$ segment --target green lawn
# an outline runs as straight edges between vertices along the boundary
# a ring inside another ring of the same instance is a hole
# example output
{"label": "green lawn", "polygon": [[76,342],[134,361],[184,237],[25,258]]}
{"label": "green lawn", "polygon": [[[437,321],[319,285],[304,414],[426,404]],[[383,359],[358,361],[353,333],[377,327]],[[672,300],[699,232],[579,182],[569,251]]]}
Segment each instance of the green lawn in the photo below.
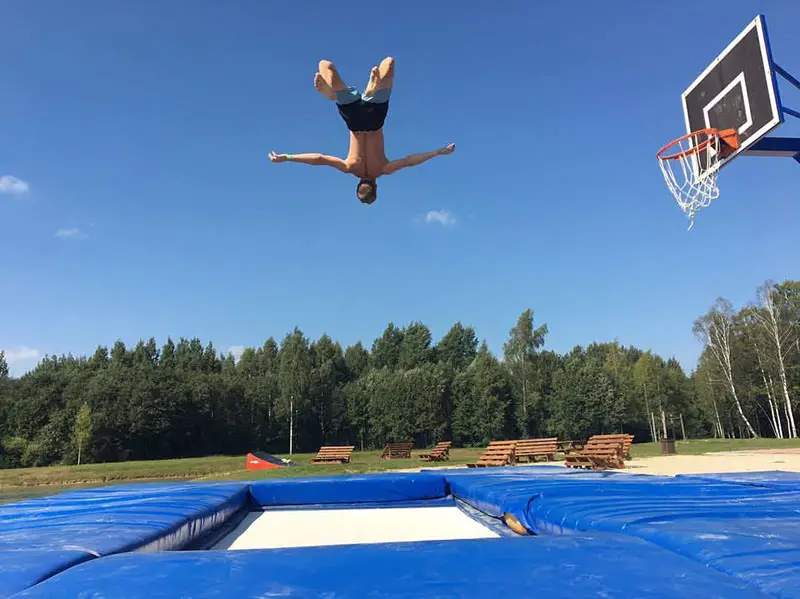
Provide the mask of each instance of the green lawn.
{"label": "green lawn", "polygon": [[[67,487],[72,488],[86,487],[130,481],[207,480],[242,480],[275,477],[292,477],[318,475],[363,473],[434,466],[441,464],[424,462],[418,457],[419,451],[412,452],[412,459],[392,460],[380,460],[381,451],[354,452],[350,464],[314,465],[310,462],[315,454],[296,454],[292,457],[295,467],[257,471],[245,471],[245,456],[214,456],[199,458],[95,464],[76,466],[59,466],[35,468],[0,469],[0,504],[3,496],[25,496],[56,493]],[[442,464],[450,466],[460,466],[477,459],[483,449],[451,449],[451,460]]]}
{"label": "green lawn", "polygon": [[[420,450],[412,452],[412,459],[380,460],[380,451],[353,452],[351,463],[343,465],[314,465],[310,462],[314,454],[295,454],[292,459],[298,466],[264,471],[245,471],[245,456],[213,456],[201,458],[116,463],[13,469],[0,469],[0,503],[35,495],[53,494],[68,488],[79,488],[131,481],[204,480],[240,480],[338,474],[352,474],[442,466],[462,466],[477,459],[484,448],[464,449],[453,448],[448,462],[430,464],[419,459]],[[800,448],[800,439],[790,440],[763,439],[747,440],[727,439],[677,441],[678,454],[698,454],[711,452],[779,448]],[[660,446],[654,443],[632,445],[632,457],[639,458],[660,455]]]}

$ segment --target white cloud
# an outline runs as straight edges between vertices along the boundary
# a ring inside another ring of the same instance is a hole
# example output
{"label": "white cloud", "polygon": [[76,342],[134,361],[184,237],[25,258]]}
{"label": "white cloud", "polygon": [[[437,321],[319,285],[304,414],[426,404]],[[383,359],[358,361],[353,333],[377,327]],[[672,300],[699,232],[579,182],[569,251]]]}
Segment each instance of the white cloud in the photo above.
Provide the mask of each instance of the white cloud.
{"label": "white cloud", "polygon": [[14,195],[21,195],[27,193],[29,190],[29,184],[11,175],[5,175],[0,177],[0,193],[4,193]]}
{"label": "white cloud", "polygon": [[456,220],[454,215],[448,211],[444,210],[429,210],[425,216],[425,222],[429,224],[438,223],[444,226],[450,226],[455,224]]}
{"label": "white cloud", "polygon": [[17,362],[37,359],[42,355],[38,350],[24,346],[19,346],[10,348],[2,349],[0,351],[4,352],[6,361],[9,365]]}
{"label": "white cloud", "polygon": [[228,353],[234,356],[234,360],[238,361],[245,349],[245,346],[241,345],[236,345],[228,347]]}
{"label": "white cloud", "polygon": [[63,238],[76,239],[85,237],[81,230],[77,228],[61,228],[56,231],[55,236]]}

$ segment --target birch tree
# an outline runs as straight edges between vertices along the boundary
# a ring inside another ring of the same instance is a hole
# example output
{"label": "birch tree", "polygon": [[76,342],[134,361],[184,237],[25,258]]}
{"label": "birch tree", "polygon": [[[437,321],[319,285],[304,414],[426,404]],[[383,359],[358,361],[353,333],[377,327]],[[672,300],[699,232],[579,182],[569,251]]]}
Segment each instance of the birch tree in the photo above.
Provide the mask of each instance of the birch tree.
{"label": "birch tree", "polygon": [[83,403],[78,410],[73,427],[73,435],[78,452],[77,457],[77,464],[80,465],[83,451],[92,436],[92,413],[88,403]]}
{"label": "birch tree", "polygon": [[788,436],[793,438],[798,437],[788,385],[785,365],[787,357],[796,345],[797,335],[797,325],[791,318],[787,318],[783,311],[787,305],[786,298],[782,296],[774,282],[768,281],[763,286],[759,287],[757,293],[760,309],[754,309],[753,313],[756,319],[766,332],[771,344],[776,366],[787,419]]}
{"label": "birch tree", "polygon": [[733,309],[731,303],[723,298],[718,298],[707,314],[695,321],[693,328],[693,332],[709,351],[720,368],[729,392],[734,402],[739,417],[752,437],[758,436],[750,421],[743,411],[734,380],[731,356],[731,334],[733,326]]}
{"label": "birch tree", "polygon": [[641,392],[644,399],[650,433],[653,441],[658,441],[659,437],[655,423],[653,411],[651,409],[650,399],[656,392],[657,383],[655,370],[657,366],[650,352],[645,352],[637,361],[634,367],[634,381],[636,386]]}
{"label": "birch tree", "polygon": [[781,416],[772,373],[769,367],[765,345],[766,332],[757,317],[758,310],[754,307],[743,311],[742,319],[748,346],[752,345],[755,355],[759,378],[763,385],[763,392],[766,397],[769,411],[767,418],[776,438],[784,439],[783,422]]}

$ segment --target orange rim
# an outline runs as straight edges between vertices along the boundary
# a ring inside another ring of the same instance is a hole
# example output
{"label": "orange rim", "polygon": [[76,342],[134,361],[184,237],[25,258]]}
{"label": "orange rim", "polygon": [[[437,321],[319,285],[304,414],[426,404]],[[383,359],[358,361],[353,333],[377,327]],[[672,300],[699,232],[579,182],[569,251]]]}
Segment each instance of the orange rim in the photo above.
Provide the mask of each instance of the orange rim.
{"label": "orange rim", "polygon": [[[716,146],[721,138],[724,144],[721,154],[726,155],[731,153],[738,148],[738,135],[735,129],[720,130],[713,128],[706,128],[689,133],[671,142],[660,149],[656,156],[661,160],[674,160],[697,154],[705,150],[712,143]],[[689,138],[703,136],[704,134],[707,138],[693,147],[683,151],[672,154],[664,154],[665,151],[679,143]]]}

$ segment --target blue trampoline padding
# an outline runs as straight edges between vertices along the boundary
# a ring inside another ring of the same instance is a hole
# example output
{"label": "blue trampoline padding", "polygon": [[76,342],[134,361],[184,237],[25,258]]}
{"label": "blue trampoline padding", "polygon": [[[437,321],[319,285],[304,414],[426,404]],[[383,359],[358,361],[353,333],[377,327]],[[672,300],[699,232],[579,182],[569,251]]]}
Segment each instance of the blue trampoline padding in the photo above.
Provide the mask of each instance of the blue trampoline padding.
{"label": "blue trampoline padding", "polygon": [[442,475],[426,473],[385,473],[356,476],[338,476],[264,480],[250,484],[250,493],[255,503],[264,506],[287,505],[333,504],[348,504],[368,502],[389,502],[440,498],[448,494],[446,480]]}
{"label": "blue trampoline padding", "polygon": [[783,471],[778,470],[774,471],[754,472],[723,473],[680,475],[676,477],[719,482],[726,482],[738,484],[764,487],[787,490],[796,490],[800,491],[800,472]]}
{"label": "blue trampoline padding", "polygon": [[95,558],[90,554],[85,552],[73,550],[57,551],[36,551],[18,550],[16,551],[0,551],[0,599],[4,599],[74,565]]}
{"label": "blue trampoline padding", "polygon": [[621,478],[602,481],[578,480],[566,477],[558,481],[540,481],[528,488],[527,500],[523,488],[517,484],[514,492],[498,490],[485,483],[479,492],[499,503],[499,509],[511,508],[524,514],[524,524],[539,534],[581,534],[600,531],[636,537],[742,580],[755,587],[779,597],[800,597],[800,492],[688,478]]}
{"label": "blue trampoline padding", "polygon": [[732,578],[638,540],[615,535],[594,535],[581,537],[524,538],[341,546],[269,550],[142,553],[117,555],[82,564],[16,595],[13,599],[29,599],[59,597],[102,597],[106,599],[151,599],[185,597],[199,599],[283,597],[304,598],[335,597],[410,598],[455,598],[466,599],[547,597],[551,599],[585,597],[628,598],[633,597],[663,598],[696,597],[706,599],[765,599],[766,595]]}
{"label": "blue trampoline padding", "polygon": [[134,550],[144,551],[179,549],[193,539],[220,524],[248,504],[248,484],[238,483],[184,483],[168,484],[124,485],[82,490],[0,506],[0,550],[31,549],[49,550],[70,549],[101,555]]}
{"label": "blue trampoline padding", "polygon": [[641,477],[622,473],[590,471],[563,468],[559,471],[539,471],[539,467],[474,471],[467,474],[460,472],[449,472],[445,475],[451,492],[456,498],[493,517],[501,517],[506,513],[510,513],[532,532],[537,532],[534,522],[527,522],[527,506],[539,490],[584,482],[594,482],[602,484],[608,480],[639,480]]}

